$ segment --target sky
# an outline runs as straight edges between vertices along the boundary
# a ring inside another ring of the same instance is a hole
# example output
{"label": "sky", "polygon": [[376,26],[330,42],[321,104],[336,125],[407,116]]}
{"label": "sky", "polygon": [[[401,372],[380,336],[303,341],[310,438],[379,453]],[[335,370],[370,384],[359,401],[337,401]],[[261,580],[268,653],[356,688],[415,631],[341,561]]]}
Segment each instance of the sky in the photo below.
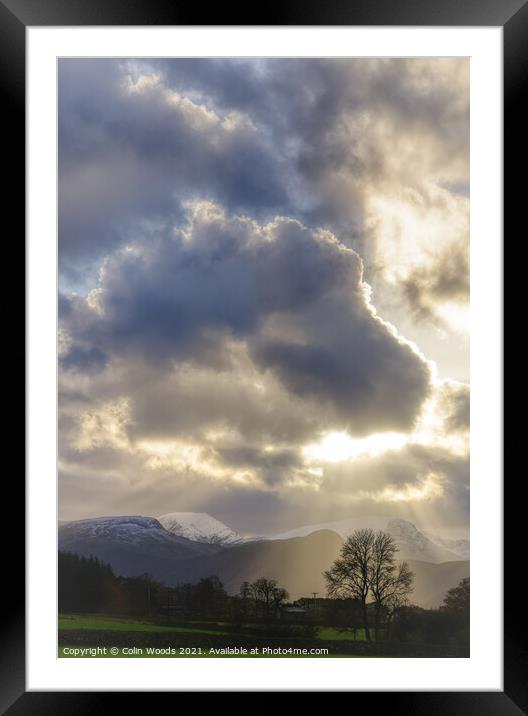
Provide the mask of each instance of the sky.
{"label": "sky", "polygon": [[156,516],[173,511],[207,512],[244,534],[266,534],[302,525],[363,515],[402,517],[425,527],[466,528],[469,516],[469,64],[467,59],[291,59],[59,59],[59,518],[136,514]]}

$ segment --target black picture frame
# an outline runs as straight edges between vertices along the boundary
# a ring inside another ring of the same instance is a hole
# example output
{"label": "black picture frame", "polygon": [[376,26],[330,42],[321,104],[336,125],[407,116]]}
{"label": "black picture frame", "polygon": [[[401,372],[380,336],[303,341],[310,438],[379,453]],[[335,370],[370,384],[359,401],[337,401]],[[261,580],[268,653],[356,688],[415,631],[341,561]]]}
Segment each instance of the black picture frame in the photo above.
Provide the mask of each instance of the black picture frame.
{"label": "black picture frame", "polygon": [[[523,92],[528,74],[528,5],[525,0],[382,0],[351,0],[346,5],[339,0],[311,4],[288,1],[260,9],[221,4],[206,9],[169,0],[0,0],[0,89],[3,109],[4,140],[9,146],[13,159],[9,166],[9,181],[4,188],[5,204],[18,219],[20,228],[25,211],[25,29],[29,26],[136,25],[334,25],[375,26],[502,26],[504,35],[504,205],[505,229],[522,225],[520,214],[525,202],[521,198],[525,183],[513,180],[521,166],[526,114]],[[65,714],[102,713],[116,709],[116,695],[121,699],[128,693],[64,692],[26,692],[25,683],[24,536],[19,527],[17,537],[9,546],[9,608],[2,611],[0,661],[0,709],[13,716],[24,714]],[[454,714],[476,715],[528,713],[528,651],[522,608],[504,610],[504,692],[376,692],[375,707],[390,709],[392,713],[439,715]],[[521,537],[522,521],[505,519],[505,582],[504,605],[513,602],[515,573],[515,545]],[[18,504],[18,515],[25,510],[25,481],[19,476],[10,483],[12,505]],[[505,484],[505,509],[508,514],[519,497],[520,481]],[[354,693],[354,708],[361,708],[359,700],[368,697],[372,706],[372,693]],[[133,693],[136,707],[143,702],[143,693]],[[25,246],[21,235],[18,247]]]}

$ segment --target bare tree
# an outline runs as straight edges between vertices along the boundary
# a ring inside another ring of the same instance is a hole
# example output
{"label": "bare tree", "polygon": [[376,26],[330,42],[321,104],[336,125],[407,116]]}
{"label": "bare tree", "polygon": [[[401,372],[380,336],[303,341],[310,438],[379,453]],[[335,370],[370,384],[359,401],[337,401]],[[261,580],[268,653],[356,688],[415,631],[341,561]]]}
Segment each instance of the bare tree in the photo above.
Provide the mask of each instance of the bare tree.
{"label": "bare tree", "polygon": [[385,591],[383,605],[387,618],[387,638],[389,637],[390,629],[393,620],[398,611],[403,607],[408,604],[408,598],[413,589],[414,574],[410,569],[406,561],[400,563],[394,573],[392,578]]}
{"label": "bare tree", "polygon": [[257,609],[260,606],[265,617],[269,617],[272,612],[276,612],[279,608],[288,598],[288,592],[284,589],[279,587],[277,581],[273,579],[259,578],[249,586]]}
{"label": "bare tree", "polygon": [[382,531],[375,532],[370,529],[360,529],[351,534],[344,543],[339,557],[324,575],[327,583],[328,597],[350,597],[359,601],[361,605],[366,640],[370,640],[370,633],[367,600],[371,594],[374,603],[375,625],[375,638],[378,639],[380,618],[383,612],[388,614],[405,603],[413,588],[412,584],[414,576],[406,562],[396,564],[397,545],[393,537]]}
{"label": "bare tree", "polygon": [[372,529],[362,529],[356,531],[346,539],[341,549],[340,556],[334,563],[330,569],[324,572],[324,576],[327,583],[327,592],[330,597],[352,598],[358,600],[361,604],[366,639],[370,642],[370,633],[368,620],[367,601],[370,589],[372,561],[376,536]]}
{"label": "bare tree", "polygon": [[410,570],[407,563],[403,562],[397,565],[395,559],[399,549],[393,537],[389,534],[379,530],[375,536],[372,553],[372,561],[370,571],[370,588],[374,600],[375,610],[375,639],[379,638],[379,630],[380,616],[384,611],[388,613],[389,608],[400,607],[407,599],[413,588],[412,584],[414,576]]}

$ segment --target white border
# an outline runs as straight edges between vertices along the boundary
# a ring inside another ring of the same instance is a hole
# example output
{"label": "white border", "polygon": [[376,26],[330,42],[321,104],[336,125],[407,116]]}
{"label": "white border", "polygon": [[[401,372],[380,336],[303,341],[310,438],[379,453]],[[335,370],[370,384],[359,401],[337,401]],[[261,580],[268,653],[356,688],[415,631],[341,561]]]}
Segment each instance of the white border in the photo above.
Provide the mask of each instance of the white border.
{"label": "white border", "polygon": [[[28,250],[28,457],[27,490],[27,690],[280,690],[284,689],[319,690],[502,690],[502,395],[501,391],[502,299],[502,28],[275,28],[173,28],[38,28],[27,28]],[[56,659],[56,650],[56,312],[56,57],[61,56],[471,56],[471,267],[472,324],[471,343],[471,524],[472,558],[471,659],[235,659]]]}

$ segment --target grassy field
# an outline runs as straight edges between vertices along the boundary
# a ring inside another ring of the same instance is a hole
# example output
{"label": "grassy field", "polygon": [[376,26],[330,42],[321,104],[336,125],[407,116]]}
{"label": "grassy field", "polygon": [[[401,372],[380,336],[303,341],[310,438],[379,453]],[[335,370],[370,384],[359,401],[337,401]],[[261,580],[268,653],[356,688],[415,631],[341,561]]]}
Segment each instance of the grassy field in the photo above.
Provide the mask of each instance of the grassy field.
{"label": "grassy field", "polygon": [[331,640],[366,641],[364,629],[357,629],[355,635],[352,629],[338,629],[331,627],[319,627],[317,633],[317,639]]}
{"label": "grassy field", "polygon": [[[331,628],[322,628],[308,639],[304,636],[302,625],[274,625],[275,629],[286,628],[287,634],[283,636],[275,634],[269,638],[267,626],[262,624],[245,624],[241,631],[234,633],[227,622],[187,622],[183,625],[163,625],[139,619],[100,615],[60,614],[59,619],[59,657],[64,658],[314,658],[322,658],[343,656],[343,648],[353,637],[353,633]],[[236,646],[246,649],[243,653],[219,653],[219,649]],[[307,651],[316,649],[324,651],[318,654],[300,653],[302,649]],[[280,653],[265,653],[265,648],[281,649]],[[356,640],[361,641],[364,636],[358,629]],[[337,644],[337,650],[329,647],[332,643]]]}
{"label": "grassy field", "polygon": [[[469,650],[445,645],[430,645],[421,643],[367,642],[363,630],[352,631],[320,626],[315,632],[307,631],[303,625],[266,624],[245,624],[235,631],[228,622],[188,622],[176,625],[163,625],[141,619],[123,618],[101,615],[64,615],[59,615],[58,656],[62,658],[326,658],[343,657],[347,658],[396,657],[467,657]],[[237,653],[230,653],[230,649],[240,649]]]}
{"label": "grassy field", "polygon": [[[137,631],[156,633],[186,633],[230,636],[231,632],[227,629],[229,625],[225,622],[216,622],[213,629],[205,629],[201,627],[195,627],[191,621],[184,626],[159,625],[150,622],[125,618],[108,617],[95,615],[59,615],[59,630],[89,630],[122,631],[130,632]],[[315,638],[326,640],[352,640],[361,641],[365,640],[365,634],[363,629],[356,630],[356,634],[350,629],[343,630],[330,627],[319,627]],[[246,624],[250,628],[255,628],[262,625]]]}
{"label": "grassy field", "polygon": [[214,630],[209,630],[201,628],[158,625],[150,622],[130,619],[123,619],[112,617],[108,617],[93,615],[59,615],[59,631],[77,630],[117,631],[130,632],[167,633],[189,633],[211,635],[228,635],[228,631]]}

